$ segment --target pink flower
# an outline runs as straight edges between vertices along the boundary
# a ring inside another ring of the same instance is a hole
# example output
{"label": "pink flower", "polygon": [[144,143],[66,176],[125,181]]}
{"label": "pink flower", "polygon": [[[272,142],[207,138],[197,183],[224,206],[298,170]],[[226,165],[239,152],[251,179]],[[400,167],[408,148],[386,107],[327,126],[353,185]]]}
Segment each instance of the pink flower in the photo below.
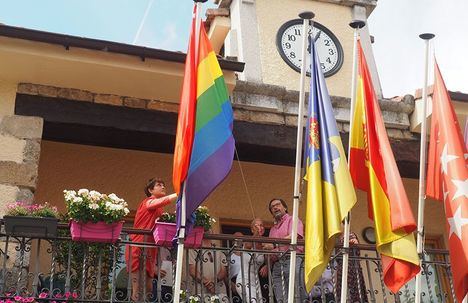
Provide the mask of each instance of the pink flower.
{"label": "pink flower", "polygon": [[47,297],[49,295],[45,292],[41,292],[43,293],[40,293],[38,297],[42,299]]}
{"label": "pink flower", "polygon": [[21,302],[23,298],[20,296],[15,296],[14,299],[16,301],[20,301]]}
{"label": "pink flower", "polygon": [[75,292],[73,292],[72,295],[73,299],[77,299],[78,298],[78,294]]}
{"label": "pink flower", "polygon": [[62,298],[62,295],[59,293],[55,295],[55,298],[60,298],[58,299]]}
{"label": "pink flower", "polygon": [[68,298],[72,295],[71,294],[69,291],[65,293],[65,298],[69,299]]}

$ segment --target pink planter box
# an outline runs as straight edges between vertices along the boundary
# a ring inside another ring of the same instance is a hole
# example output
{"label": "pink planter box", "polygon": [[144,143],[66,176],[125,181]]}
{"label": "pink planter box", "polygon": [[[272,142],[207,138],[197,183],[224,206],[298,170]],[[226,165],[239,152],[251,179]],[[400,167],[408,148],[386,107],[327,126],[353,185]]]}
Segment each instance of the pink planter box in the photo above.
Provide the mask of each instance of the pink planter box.
{"label": "pink planter box", "polygon": [[[172,247],[172,241],[176,234],[177,228],[175,223],[156,222],[153,229],[153,233],[154,239],[156,244],[167,247]],[[194,227],[190,233],[186,237],[184,243],[185,247],[190,248],[196,248],[201,247],[202,242],[204,233],[203,227]]]}
{"label": "pink planter box", "polygon": [[72,220],[70,223],[70,230],[71,236],[73,241],[96,242],[114,243],[118,240],[123,226],[123,222],[117,222],[109,224],[103,222],[99,222],[95,223],[89,222],[85,223]]}

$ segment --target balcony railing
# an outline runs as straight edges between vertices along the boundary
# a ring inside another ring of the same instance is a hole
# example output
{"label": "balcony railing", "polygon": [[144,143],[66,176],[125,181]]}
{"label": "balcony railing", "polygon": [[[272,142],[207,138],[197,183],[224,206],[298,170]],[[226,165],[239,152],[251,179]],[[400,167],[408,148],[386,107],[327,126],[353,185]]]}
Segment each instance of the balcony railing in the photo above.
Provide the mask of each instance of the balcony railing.
{"label": "balcony railing", "polygon": [[[35,238],[13,237],[0,232],[0,302],[132,302],[137,301],[132,295],[133,282],[126,270],[125,251],[140,247],[138,278],[142,287],[138,292],[138,302],[173,302],[173,278],[175,274],[175,249],[159,248],[149,240],[142,243],[133,243],[127,240],[130,234],[142,234],[151,239],[151,232],[127,228],[122,232],[120,241],[114,244],[74,242],[69,238],[67,225],[60,225],[59,236],[55,238]],[[264,248],[267,243],[279,246],[288,244],[287,240],[245,236],[239,237],[223,234],[205,234],[204,247],[197,249],[185,249],[182,286],[185,291],[185,302],[198,298],[198,302],[223,302],[278,302],[281,295],[286,298],[288,285],[285,274],[289,272],[289,251],[281,252]],[[373,245],[355,245],[350,250],[348,302],[414,302],[414,281],[409,282],[397,293],[392,293],[384,286],[380,258]],[[422,302],[455,302],[452,278],[447,250],[427,249],[424,254],[423,289]],[[311,294],[306,294],[302,282],[296,281],[295,302],[335,302],[339,299],[341,279],[341,264],[343,248],[336,247],[326,272]],[[155,248],[159,249],[154,279],[146,279],[148,253]],[[298,265],[300,275],[303,268],[303,253],[299,242]]]}

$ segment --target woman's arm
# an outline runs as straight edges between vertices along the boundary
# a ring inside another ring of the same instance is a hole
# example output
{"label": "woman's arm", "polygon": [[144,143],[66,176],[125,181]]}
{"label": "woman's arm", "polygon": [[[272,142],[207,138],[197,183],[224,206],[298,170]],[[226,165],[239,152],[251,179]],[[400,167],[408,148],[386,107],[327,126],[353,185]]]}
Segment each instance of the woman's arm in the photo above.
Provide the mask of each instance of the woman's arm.
{"label": "woman's arm", "polygon": [[223,281],[227,274],[227,271],[225,266],[221,266],[221,267],[218,273],[217,277],[217,281]]}
{"label": "woman's arm", "polygon": [[154,210],[154,209],[163,207],[173,202],[177,199],[177,195],[174,193],[175,194],[168,195],[160,198],[156,198],[150,199],[146,202],[147,204],[147,209],[150,210]]}

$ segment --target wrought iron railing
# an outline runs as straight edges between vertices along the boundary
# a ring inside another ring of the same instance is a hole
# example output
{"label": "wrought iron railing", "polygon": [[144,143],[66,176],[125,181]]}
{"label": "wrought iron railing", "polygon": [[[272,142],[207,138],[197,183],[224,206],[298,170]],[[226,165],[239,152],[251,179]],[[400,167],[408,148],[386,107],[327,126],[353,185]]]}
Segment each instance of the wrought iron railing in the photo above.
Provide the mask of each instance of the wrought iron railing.
{"label": "wrought iron railing", "polygon": [[[67,225],[60,225],[57,238],[37,238],[15,237],[0,233],[0,302],[131,302],[135,301],[156,302],[173,302],[172,288],[175,271],[175,250],[158,247],[151,240],[151,232],[127,228],[123,230],[120,241],[114,244],[75,242],[69,239]],[[287,298],[287,274],[289,270],[289,251],[283,252],[270,248],[289,244],[287,240],[245,236],[239,237],[222,234],[205,234],[204,247],[196,249],[185,249],[182,287],[185,292],[185,302],[231,302],[282,302],[281,297]],[[414,282],[410,282],[394,295],[384,285],[380,258],[373,245],[355,245],[350,250],[348,302],[414,302]],[[444,250],[426,249],[424,256],[423,287],[422,302],[455,302],[448,252]],[[295,302],[339,302],[342,248],[338,246],[323,277],[309,294],[305,293],[305,289],[299,277],[303,274],[302,242],[299,242],[297,263],[299,273],[296,281]],[[141,268],[131,280],[126,269],[125,250],[141,248],[138,262]],[[147,260],[153,248],[159,248],[154,279],[147,280]],[[129,234],[143,234],[149,241],[136,243],[127,240]],[[136,278],[140,281],[141,289],[132,293]]]}

